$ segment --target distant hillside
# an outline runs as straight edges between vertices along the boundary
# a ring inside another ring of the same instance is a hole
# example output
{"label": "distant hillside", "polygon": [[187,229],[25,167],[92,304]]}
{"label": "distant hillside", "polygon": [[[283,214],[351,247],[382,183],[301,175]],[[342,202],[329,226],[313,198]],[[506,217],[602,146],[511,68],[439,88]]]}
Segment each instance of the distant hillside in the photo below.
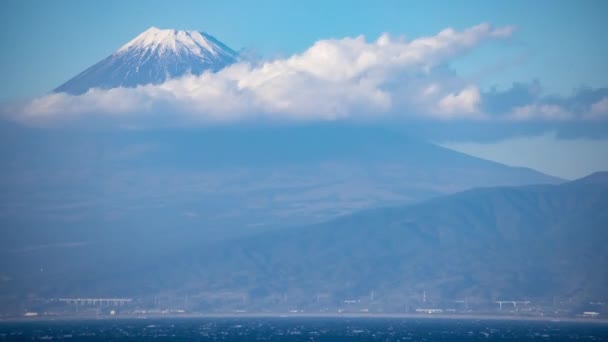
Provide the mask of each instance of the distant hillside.
{"label": "distant hillside", "polygon": [[14,127],[0,131],[0,159],[3,163],[3,172],[0,176],[0,250],[77,242],[95,244],[138,239],[138,247],[151,254],[170,235],[174,246],[179,249],[190,243],[197,243],[264,230],[316,223],[360,210],[389,205],[406,204],[479,186],[516,185],[562,182],[561,180],[529,169],[512,167],[476,158],[406,136],[391,128],[343,124],[242,126],[194,129],[160,130],[88,131],[38,130]]}
{"label": "distant hillside", "polygon": [[[276,231],[210,245],[201,244],[197,247],[157,257],[125,259],[112,270],[102,270],[86,277],[79,273],[63,274],[57,284],[44,280],[44,293],[118,293],[139,296],[168,292],[202,296],[221,293],[240,293],[247,297],[249,305],[273,305],[278,297],[298,298],[302,304],[320,294],[338,299],[367,297],[372,291],[378,301],[405,301],[420,297],[424,290],[435,302],[466,298],[473,300],[519,299],[551,301],[554,297],[574,301],[604,299],[608,297],[608,251],[608,185],[601,181],[606,178],[606,173],[559,185],[480,188],[434,199],[415,205],[370,210],[346,216],[321,224],[296,229]],[[44,278],[36,276],[41,283]]]}
{"label": "distant hillside", "polygon": [[[292,291],[335,293],[351,296],[364,295],[373,290],[377,292],[418,292],[425,289],[429,293],[442,298],[480,297],[496,299],[505,298],[550,298],[554,296],[570,298],[608,298],[608,249],[608,185],[604,181],[608,174],[603,173],[582,180],[555,186],[502,187],[477,189],[435,199],[416,205],[367,211],[308,228],[261,235],[254,238],[227,243],[211,254],[196,252],[190,256],[206,285],[215,288],[231,288],[258,289],[271,292]],[[196,282],[198,278],[172,272],[172,277]]]}

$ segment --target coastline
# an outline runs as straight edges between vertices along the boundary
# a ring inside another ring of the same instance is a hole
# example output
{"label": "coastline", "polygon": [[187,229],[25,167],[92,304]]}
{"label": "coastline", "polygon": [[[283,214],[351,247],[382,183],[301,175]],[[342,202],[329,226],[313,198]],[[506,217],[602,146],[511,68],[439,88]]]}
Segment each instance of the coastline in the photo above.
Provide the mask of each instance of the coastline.
{"label": "coastline", "polygon": [[435,320],[511,321],[565,323],[583,323],[608,325],[608,319],[600,318],[566,317],[537,316],[462,314],[426,314],[392,313],[282,313],[204,313],[153,315],[112,315],[50,316],[22,317],[10,317],[0,318],[0,323],[47,322],[75,321],[132,320],[153,320],[166,319],[170,320],[181,319],[237,319],[241,318],[246,319],[260,318],[267,319],[283,319],[287,318],[318,319],[401,319],[412,320],[416,319]]}

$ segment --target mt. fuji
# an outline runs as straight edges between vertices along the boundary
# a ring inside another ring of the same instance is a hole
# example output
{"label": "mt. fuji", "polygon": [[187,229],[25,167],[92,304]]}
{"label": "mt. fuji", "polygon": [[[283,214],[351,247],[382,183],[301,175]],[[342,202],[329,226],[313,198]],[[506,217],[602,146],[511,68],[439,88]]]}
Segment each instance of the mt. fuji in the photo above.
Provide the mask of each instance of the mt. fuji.
{"label": "mt. fuji", "polygon": [[92,88],[101,88],[106,89],[118,87],[133,87],[145,84],[157,84],[162,83],[168,79],[182,76],[188,74],[198,75],[208,70],[214,72],[238,60],[238,54],[233,50],[212,36],[202,32],[167,29],[162,30],[155,27],[151,27],[123,46],[111,55],[89,68],[55,89],[54,92],[64,92],[75,95],[82,94]]}

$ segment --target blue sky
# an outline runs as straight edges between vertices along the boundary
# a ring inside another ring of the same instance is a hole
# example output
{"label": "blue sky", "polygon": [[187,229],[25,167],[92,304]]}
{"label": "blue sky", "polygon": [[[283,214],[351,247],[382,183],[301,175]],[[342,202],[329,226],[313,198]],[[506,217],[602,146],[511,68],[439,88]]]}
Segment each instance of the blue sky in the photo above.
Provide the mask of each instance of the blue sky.
{"label": "blue sky", "polygon": [[[516,29],[507,39],[484,39],[483,43],[442,60],[445,69],[437,68],[432,78],[463,85],[443,98],[444,105],[469,99],[481,103],[491,118],[493,111],[508,112],[519,121],[522,117],[543,118],[542,123],[514,125],[496,130],[491,144],[476,137],[481,130],[467,137],[462,134],[453,142],[449,136],[429,138],[465,152],[506,163],[541,168],[548,173],[568,178],[574,178],[599,169],[608,169],[608,158],[604,149],[608,135],[605,122],[566,124],[553,119],[557,116],[585,116],[579,112],[608,106],[608,48],[604,36],[608,29],[608,2],[603,1],[243,1],[49,1],[8,1],[0,3],[0,37],[3,49],[0,59],[0,68],[4,81],[0,83],[0,102],[26,101],[41,96],[113,52],[128,41],[150,27],[204,30],[235,49],[247,49],[267,60],[283,59],[305,52],[318,41],[363,35],[372,43],[385,31],[394,37],[405,36],[408,40],[433,36],[450,26],[460,33],[481,23],[488,23],[496,28],[512,26]],[[519,153],[526,140],[534,147],[532,155]],[[564,153],[551,153],[558,148]]]}
{"label": "blue sky", "polygon": [[0,68],[5,81],[0,85],[1,99],[24,98],[45,93],[106,56],[141,32],[150,27],[205,30],[235,48],[251,48],[264,57],[288,55],[305,49],[318,39],[363,35],[374,39],[384,32],[413,38],[433,34],[447,27],[462,29],[485,21],[497,26],[514,25],[519,29],[510,43],[487,46],[453,63],[454,67],[465,76],[480,77],[483,87],[495,85],[506,87],[513,82],[539,79],[549,92],[569,93],[575,87],[584,85],[599,87],[606,85],[608,45],[602,43],[604,34],[608,31],[608,3],[604,1],[460,1],[456,3],[441,1],[169,1],[28,1],[11,0],[0,3],[0,32],[4,50],[0,57]]}

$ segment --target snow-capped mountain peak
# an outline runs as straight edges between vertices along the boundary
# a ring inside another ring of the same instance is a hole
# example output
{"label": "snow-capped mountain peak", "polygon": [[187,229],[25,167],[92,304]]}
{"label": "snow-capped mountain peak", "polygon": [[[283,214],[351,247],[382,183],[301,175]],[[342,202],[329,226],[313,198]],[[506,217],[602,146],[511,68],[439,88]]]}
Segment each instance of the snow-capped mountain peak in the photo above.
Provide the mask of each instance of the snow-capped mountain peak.
{"label": "snow-capped mountain peak", "polygon": [[209,54],[216,56],[224,51],[225,47],[218,44],[217,40],[207,34],[196,31],[189,31],[170,29],[159,29],[155,27],[151,27],[120,48],[117,53],[125,52],[133,49],[158,51],[160,53],[166,53],[170,52],[175,54],[188,53],[203,57]]}
{"label": "snow-capped mountain peak", "polygon": [[81,94],[92,88],[134,87],[139,85],[162,83],[168,79],[190,74],[198,75],[206,71],[214,72],[236,61],[238,57],[237,53],[212,36],[203,32],[169,29],[162,29],[151,27],[121,47],[110,56],[89,68],[54,90],[56,92],[65,92],[76,95]]}

